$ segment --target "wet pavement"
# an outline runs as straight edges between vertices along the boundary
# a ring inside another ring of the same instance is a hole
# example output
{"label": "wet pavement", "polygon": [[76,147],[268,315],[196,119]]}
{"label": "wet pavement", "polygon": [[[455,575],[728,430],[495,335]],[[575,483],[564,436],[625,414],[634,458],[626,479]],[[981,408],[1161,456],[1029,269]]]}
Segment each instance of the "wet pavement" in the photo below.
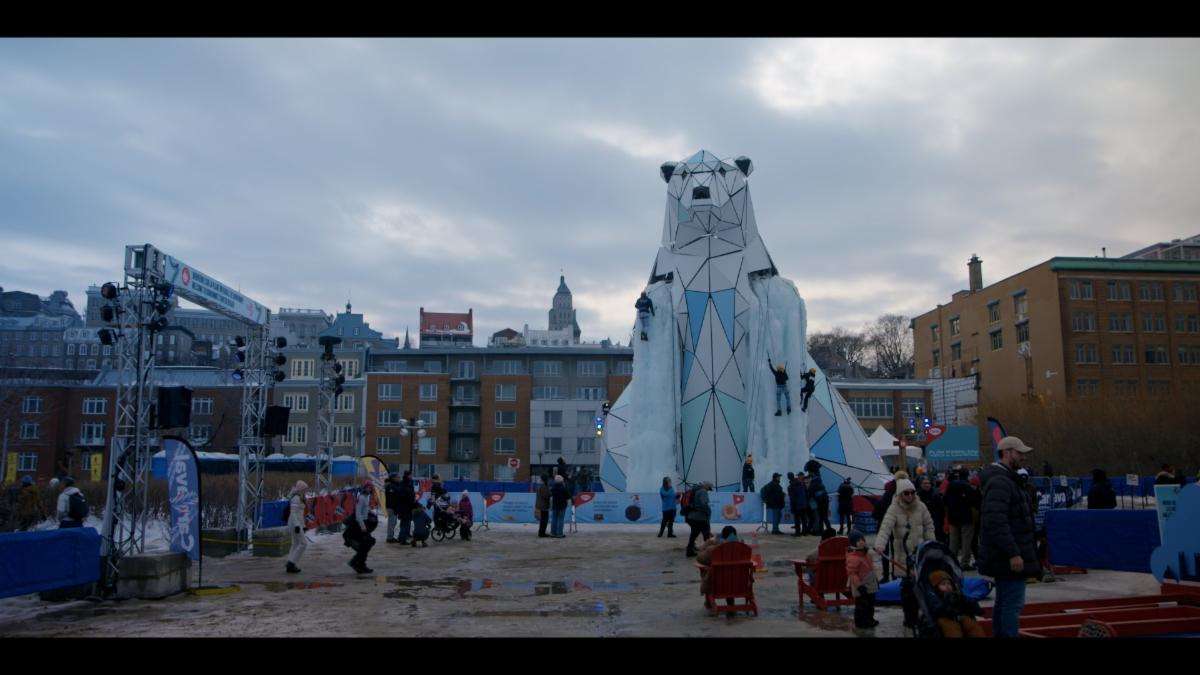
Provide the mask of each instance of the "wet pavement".
{"label": "wet pavement", "polygon": [[[711,616],[704,610],[694,563],[683,555],[684,539],[656,539],[655,528],[608,530],[603,526],[586,526],[564,539],[537,539],[535,526],[494,525],[468,542],[453,540],[420,549],[379,543],[367,560],[374,573],[360,576],[345,566],[352,554],[337,535],[318,535],[300,563],[302,574],[285,575],[283,558],[232,557],[205,560],[205,585],[237,586],[239,591],[220,595],[180,595],[156,601],[46,603],[33,596],[0,600],[0,635],[73,636],[401,636],[852,636],[852,606],[821,613],[809,603],[800,611],[791,559],[801,559],[816,549],[816,538],[761,535],[757,538],[766,568],[756,575],[755,592],[760,615]],[[1030,587],[1029,601],[1157,592],[1150,575],[1103,572]],[[877,636],[902,636],[901,613],[897,607],[879,607]]]}

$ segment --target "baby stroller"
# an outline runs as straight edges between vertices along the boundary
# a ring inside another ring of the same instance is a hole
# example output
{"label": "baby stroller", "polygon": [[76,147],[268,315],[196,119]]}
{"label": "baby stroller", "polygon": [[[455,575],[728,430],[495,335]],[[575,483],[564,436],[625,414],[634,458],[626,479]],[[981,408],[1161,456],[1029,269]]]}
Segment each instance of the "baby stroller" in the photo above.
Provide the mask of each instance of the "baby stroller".
{"label": "baby stroller", "polygon": [[433,525],[431,531],[431,536],[436,542],[454,538],[458,532],[460,522],[455,512],[443,500],[436,500],[433,505]]}
{"label": "baby stroller", "polygon": [[946,573],[960,593],[965,592],[962,571],[958,562],[948,546],[934,540],[923,542],[918,548],[915,563],[912,573],[914,578],[914,592],[919,612],[918,624],[914,631],[914,637],[933,638],[943,637],[932,610],[942,602],[930,580],[930,575],[939,570]]}

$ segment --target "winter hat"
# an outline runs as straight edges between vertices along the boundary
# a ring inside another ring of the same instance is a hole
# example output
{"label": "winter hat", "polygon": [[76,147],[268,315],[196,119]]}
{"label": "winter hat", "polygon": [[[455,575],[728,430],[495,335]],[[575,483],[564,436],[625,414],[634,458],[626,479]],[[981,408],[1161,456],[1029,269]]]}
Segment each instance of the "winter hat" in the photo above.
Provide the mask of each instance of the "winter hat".
{"label": "winter hat", "polygon": [[907,472],[903,470],[898,470],[894,475],[897,480],[906,479],[910,478]]}
{"label": "winter hat", "polygon": [[952,581],[951,576],[946,572],[942,570],[937,570],[930,574],[929,581],[935,587],[943,581]]}
{"label": "winter hat", "polygon": [[470,499],[469,498],[469,494],[467,490],[463,490],[461,493],[461,497]]}
{"label": "winter hat", "polygon": [[21,484],[25,486],[31,486],[35,483],[31,475],[24,475],[21,479]]}
{"label": "winter hat", "polygon": [[298,480],[294,485],[292,489],[292,493],[302,493],[308,490],[309,485],[302,480]]}
{"label": "winter hat", "polygon": [[852,545],[858,544],[856,543],[865,539],[865,535],[859,530],[855,529],[850,531],[848,535],[849,543]]}
{"label": "winter hat", "polygon": [[915,491],[915,487],[911,480],[904,478],[896,480],[896,491],[897,495],[909,490]]}

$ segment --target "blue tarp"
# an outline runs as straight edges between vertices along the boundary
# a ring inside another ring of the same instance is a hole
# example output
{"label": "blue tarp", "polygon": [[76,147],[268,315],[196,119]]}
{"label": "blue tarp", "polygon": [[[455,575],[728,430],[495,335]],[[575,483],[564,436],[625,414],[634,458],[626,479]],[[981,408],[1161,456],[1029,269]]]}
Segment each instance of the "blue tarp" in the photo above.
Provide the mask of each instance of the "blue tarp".
{"label": "blue tarp", "polygon": [[98,581],[101,567],[99,554],[101,538],[94,528],[72,528],[41,531],[0,534],[0,597],[10,597],[86,584]]}
{"label": "blue tarp", "polygon": [[[977,601],[985,599],[990,595],[993,585],[991,581],[980,577],[972,577],[964,576],[962,581],[963,585],[963,594],[967,597]],[[877,604],[900,604],[900,579],[880,585],[876,597]]]}
{"label": "blue tarp", "polygon": [[1053,509],[1046,513],[1045,523],[1049,544],[1050,560],[1053,564],[1076,566],[1088,569],[1105,569],[1136,572],[1150,572],[1150,558],[1154,549],[1160,545],[1157,521],[1157,511],[1153,509],[1130,510],[1112,509],[1079,510]]}

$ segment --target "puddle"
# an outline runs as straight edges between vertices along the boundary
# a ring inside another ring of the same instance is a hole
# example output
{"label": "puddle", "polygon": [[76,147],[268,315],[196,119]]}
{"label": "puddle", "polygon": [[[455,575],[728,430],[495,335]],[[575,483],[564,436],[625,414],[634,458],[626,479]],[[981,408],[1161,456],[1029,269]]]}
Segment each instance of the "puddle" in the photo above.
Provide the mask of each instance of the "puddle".
{"label": "puddle", "polygon": [[578,618],[608,617],[621,616],[620,605],[597,602],[595,603],[585,603],[550,609],[522,610],[484,610],[454,613],[453,617],[492,618],[520,618],[543,617]]}
{"label": "puddle", "polygon": [[852,614],[848,616],[845,612],[841,613],[814,611],[800,611],[792,608],[791,615],[799,618],[799,620],[809,625],[822,630],[837,631],[852,631],[854,626]]}
{"label": "puddle", "polygon": [[270,592],[282,592],[292,590],[309,590],[323,588],[330,588],[339,587],[344,584],[336,582],[312,581],[297,581],[295,582],[238,582],[261,585],[266,590]]}
{"label": "puddle", "polygon": [[[577,592],[627,592],[635,589],[638,584],[606,581],[565,580],[528,582],[522,581],[498,581],[491,579],[469,579],[450,577],[435,579],[412,579],[402,576],[377,577],[377,583],[386,583],[396,587],[392,590],[384,593],[384,597],[392,599],[417,599],[417,594],[422,588],[453,591],[452,598],[465,599],[471,594],[486,590],[499,590],[506,593],[514,593],[529,597],[561,595]],[[484,595],[470,595],[475,599],[495,597]]]}

